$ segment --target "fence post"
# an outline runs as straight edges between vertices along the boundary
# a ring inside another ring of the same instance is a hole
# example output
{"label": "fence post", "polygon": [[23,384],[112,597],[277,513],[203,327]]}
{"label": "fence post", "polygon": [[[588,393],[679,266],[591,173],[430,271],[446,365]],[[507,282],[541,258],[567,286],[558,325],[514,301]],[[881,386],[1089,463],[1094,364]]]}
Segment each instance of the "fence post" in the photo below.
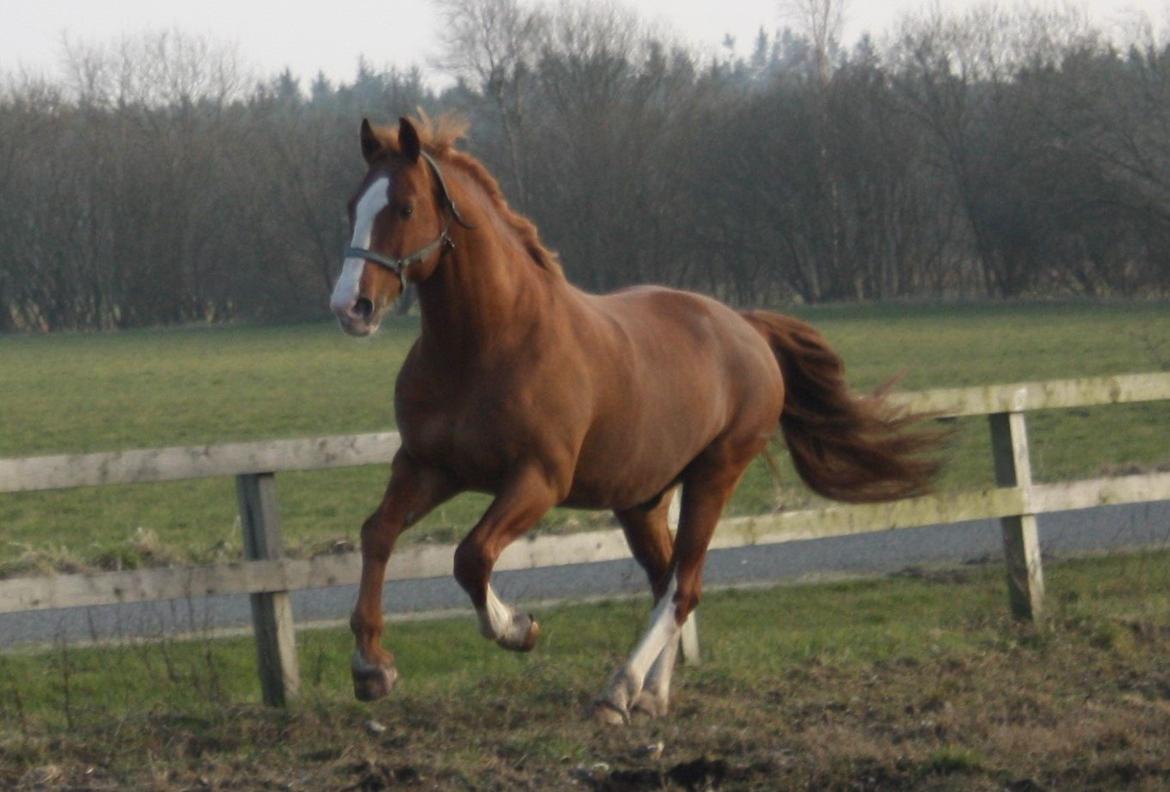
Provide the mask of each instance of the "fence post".
{"label": "fence post", "polygon": [[[299,673],[296,654],[295,631],[289,595],[287,591],[252,593],[250,597],[263,701],[266,705],[282,707],[299,693]],[[281,558],[282,543],[274,473],[236,475],[237,491],[245,554],[248,560],[265,560]]]}
{"label": "fence post", "polygon": [[1030,511],[1032,479],[1024,409],[1026,405],[1027,390],[1022,388],[1014,394],[1011,412],[989,414],[989,419],[996,484],[1002,487],[1019,487],[1024,493],[1025,513],[1001,517],[1001,524],[1011,608],[1016,617],[1038,623],[1042,622],[1044,586],[1036,517]]}
{"label": "fence post", "polygon": [[[698,665],[700,661],[700,653],[697,622],[697,613],[692,610],[682,628],[680,639],[682,661],[688,665]],[[668,511],[668,522],[672,533],[676,534],[681,510],[681,487],[675,487],[671,494],[671,499]]]}

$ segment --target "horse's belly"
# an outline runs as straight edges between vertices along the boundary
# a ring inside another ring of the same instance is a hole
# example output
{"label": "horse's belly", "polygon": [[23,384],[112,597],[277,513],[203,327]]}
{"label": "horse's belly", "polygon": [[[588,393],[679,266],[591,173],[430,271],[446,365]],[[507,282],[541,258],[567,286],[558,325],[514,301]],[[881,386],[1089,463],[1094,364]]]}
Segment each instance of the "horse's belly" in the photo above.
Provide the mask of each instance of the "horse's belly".
{"label": "horse's belly", "polygon": [[574,475],[572,489],[564,504],[579,508],[627,509],[651,502],[676,482],[684,467],[709,444],[717,429],[702,420],[691,423],[685,422],[672,431],[659,427],[640,430],[627,428],[620,431],[592,433],[583,446]]}
{"label": "horse's belly", "polygon": [[675,482],[668,480],[657,484],[634,486],[628,484],[616,485],[611,481],[579,481],[575,480],[571,492],[561,505],[572,508],[595,510],[624,510],[654,502],[660,495]]}
{"label": "horse's belly", "polygon": [[590,430],[580,451],[569,505],[591,508],[625,509],[648,504],[680,480],[689,465],[704,454],[719,454],[722,440],[740,448],[765,444],[778,427],[783,392],[771,358],[755,368],[745,365],[738,368],[739,380],[713,366],[718,375],[704,381],[691,381],[673,372],[658,373],[656,387],[643,389],[640,396],[631,395],[614,400],[605,420]]}

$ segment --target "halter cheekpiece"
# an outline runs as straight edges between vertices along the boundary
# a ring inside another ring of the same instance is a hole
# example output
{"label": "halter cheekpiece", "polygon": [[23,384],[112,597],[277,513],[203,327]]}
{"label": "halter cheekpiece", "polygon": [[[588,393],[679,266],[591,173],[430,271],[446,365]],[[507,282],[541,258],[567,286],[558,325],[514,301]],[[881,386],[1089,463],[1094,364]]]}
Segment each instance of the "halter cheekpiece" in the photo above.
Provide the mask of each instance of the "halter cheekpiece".
{"label": "halter cheekpiece", "polygon": [[[368,249],[350,245],[344,249],[343,258],[361,258],[391,270],[401,279],[405,271],[411,264],[418,263],[426,259],[439,247],[454,249],[455,245],[449,234],[449,223],[445,221],[439,236],[425,246],[406,256],[399,258],[384,255]],[[441,206],[450,210],[451,214],[459,224],[468,229],[475,228],[462,217],[450,195],[441,171],[436,161],[424,150],[419,153],[425,159],[435,176],[439,186]]]}

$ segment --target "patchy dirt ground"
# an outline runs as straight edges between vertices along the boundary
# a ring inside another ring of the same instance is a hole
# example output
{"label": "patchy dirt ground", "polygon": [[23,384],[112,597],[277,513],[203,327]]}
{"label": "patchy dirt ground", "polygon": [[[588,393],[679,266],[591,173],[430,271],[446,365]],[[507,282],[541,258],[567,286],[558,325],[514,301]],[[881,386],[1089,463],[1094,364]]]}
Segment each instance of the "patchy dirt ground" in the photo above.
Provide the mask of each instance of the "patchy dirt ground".
{"label": "patchy dirt ground", "polygon": [[976,651],[942,651],[923,660],[827,664],[817,659],[747,676],[716,663],[681,671],[673,715],[616,729],[585,720],[590,691],[569,680],[550,663],[507,679],[484,679],[451,694],[403,689],[371,709],[337,699],[306,700],[292,713],[279,713],[248,705],[199,716],[152,713],[44,733],[16,726],[0,736],[0,789],[392,789],[579,789],[583,790],[716,789],[967,790],[1170,789],[1170,629],[1149,623],[1116,621],[1061,624],[1042,634],[1015,627]]}

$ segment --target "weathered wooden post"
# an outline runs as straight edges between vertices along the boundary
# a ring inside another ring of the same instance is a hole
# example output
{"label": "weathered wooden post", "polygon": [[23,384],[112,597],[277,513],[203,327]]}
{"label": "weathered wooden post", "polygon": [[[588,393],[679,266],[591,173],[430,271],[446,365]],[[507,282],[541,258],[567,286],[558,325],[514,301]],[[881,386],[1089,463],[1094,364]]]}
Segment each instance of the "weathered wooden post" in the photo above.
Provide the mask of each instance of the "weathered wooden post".
{"label": "weathered wooden post", "polygon": [[[282,707],[299,693],[299,674],[296,651],[295,632],[289,593],[285,591],[254,593],[250,597],[263,700],[266,705]],[[281,558],[282,543],[274,473],[238,474],[236,482],[245,553],[248,560],[268,560]]]}
{"label": "weathered wooden post", "polygon": [[[697,665],[700,661],[700,654],[697,624],[697,615],[693,610],[682,628],[680,639],[681,643],[681,653],[683,662],[689,665]],[[672,532],[676,534],[681,510],[681,487],[675,487],[672,496],[668,512],[668,521]]]}
{"label": "weathered wooden post", "polygon": [[1031,511],[1031,496],[1032,478],[1024,410],[1027,404],[1027,388],[1021,388],[1014,393],[1010,412],[989,414],[989,418],[996,484],[1002,487],[1017,487],[1022,490],[1024,498],[1024,513],[1002,517],[1001,522],[1011,609],[1016,617],[1039,623],[1043,617],[1044,582],[1036,518]]}

